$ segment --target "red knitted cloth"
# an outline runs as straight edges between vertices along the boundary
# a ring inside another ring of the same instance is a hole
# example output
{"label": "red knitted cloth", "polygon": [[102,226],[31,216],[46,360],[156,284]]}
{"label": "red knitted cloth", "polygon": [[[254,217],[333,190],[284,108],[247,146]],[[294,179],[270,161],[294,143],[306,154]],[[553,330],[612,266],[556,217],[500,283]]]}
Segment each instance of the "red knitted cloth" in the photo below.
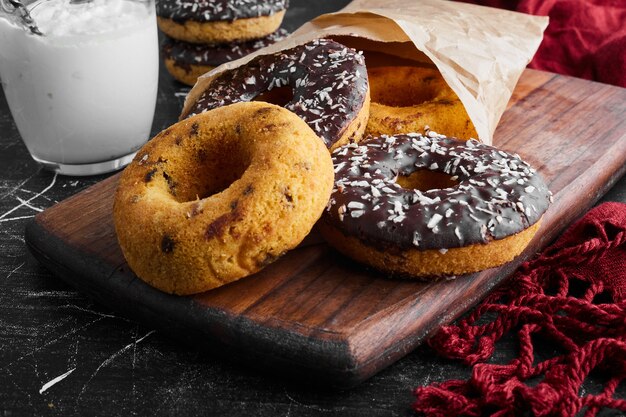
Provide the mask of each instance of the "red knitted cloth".
{"label": "red knitted cloth", "polygon": [[[566,231],[555,244],[548,248],[537,258],[522,265],[508,283],[490,295],[466,317],[453,325],[442,328],[428,343],[438,353],[473,366],[471,378],[467,381],[453,380],[417,388],[414,409],[428,416],[444,417],[471,416],[521,416],[530,414],[537,417],[572,416],[585,410],[585,417],[593,416],[603,407],[626,411],[626,400],[612,397],[619,383],[626,379],[626,203],[604,203],[591,211]],[[503,365],[486,363],[492,356],[496,342],[507,334],[517,336],[520,356]],[[592,370],[598,370],[606,381],[600,393],[579,395],[582,384]],[[545,360],[537,360],[540,350],[535,348],[533,342],[538,337],[548,340],[551,347],[557,348],[561,354]]]}

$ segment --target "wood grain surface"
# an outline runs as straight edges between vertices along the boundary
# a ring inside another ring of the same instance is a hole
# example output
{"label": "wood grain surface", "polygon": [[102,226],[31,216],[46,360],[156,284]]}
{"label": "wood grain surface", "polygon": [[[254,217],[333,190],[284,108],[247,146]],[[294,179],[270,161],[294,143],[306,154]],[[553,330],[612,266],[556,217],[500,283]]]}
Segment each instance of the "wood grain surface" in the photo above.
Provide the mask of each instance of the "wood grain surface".
{"label": "wood grain surface", "polygon": [[523,255],[505,266],[449,281],[426,283],[389,279],[353,263],[330,249],[315,236],[260,273],[219,289],[191,297],[177,297],[164,294],[142,283],[127,267],[116,241],[111,218],[112,199],[118,176],[112,177],[40,213],[26,229],[26,243],[40,261],[65,280],[106,305],[192,343],[205,346],[213,351],[224,351],[258,366],[279,369],[299,378],[314,379],[338,386],[349,386],[359,383],[410,352],[437,327],[452,320],[468,309],[505,278],[523,261],[544,247],[572,221],[589,208],[626,171],[626,89],[535,71],[527,70],[522,77],[497,131],[495,145],[508,151],[517,152],[542,174],[555,196],[554,203],[546,214],[540,231]]}

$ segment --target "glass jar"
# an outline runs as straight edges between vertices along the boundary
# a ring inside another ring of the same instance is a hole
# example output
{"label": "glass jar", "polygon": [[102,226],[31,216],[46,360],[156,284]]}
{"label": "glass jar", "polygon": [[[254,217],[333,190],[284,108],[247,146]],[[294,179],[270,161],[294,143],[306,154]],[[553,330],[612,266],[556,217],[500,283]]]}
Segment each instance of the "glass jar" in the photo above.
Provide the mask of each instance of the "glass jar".
{"label": "glass jar", "polygon": [[10,0],[0,0],[3,4],[0,8],[0,77],[10,110],[22,138],[33,158],[45,167],[66,175],[92,175],[116,170],[130,162],[136,152],[149,138],[155,108],[158,83],[158,44],[154,0],[95,0],[78,2],[74,0],[36,0],[26,4],[32,19],[44,36],[39,36],[20,24],[19,11],[11,7]]}

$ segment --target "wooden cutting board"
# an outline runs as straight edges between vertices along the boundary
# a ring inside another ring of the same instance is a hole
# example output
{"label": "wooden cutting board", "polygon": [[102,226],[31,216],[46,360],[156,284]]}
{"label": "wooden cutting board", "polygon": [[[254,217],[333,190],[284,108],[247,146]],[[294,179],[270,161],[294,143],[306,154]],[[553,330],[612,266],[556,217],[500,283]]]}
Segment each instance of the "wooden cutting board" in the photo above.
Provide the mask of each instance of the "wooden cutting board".
{"label": "wooden cutting board", "polygon": [[517,152],[541,172],[555,196],[554,203],[546,214],[540,231],[523,255],[505,266],[449,281],[423,283],[389,278],[361,267],[333,251],[313,234],[302,245],[259,273],[227,286],[195,296],[183,297],[167,295],[147,286],[130,271],[117,244],[112,221],[112,203],[118,175],[111,177],[37,215],[26,231],[26,241],[33,254],[58,276],[103,304],[196,346],[275,371],[285,372],[301,380],[346,387],[360,382],[407,354],[439,326],[450,322],[476,303],[527,259],[551,242],[563,229],[596,202],[626,170],[626,89],[528,69],[523,75],[497,131],[495,145],[508,151]]}

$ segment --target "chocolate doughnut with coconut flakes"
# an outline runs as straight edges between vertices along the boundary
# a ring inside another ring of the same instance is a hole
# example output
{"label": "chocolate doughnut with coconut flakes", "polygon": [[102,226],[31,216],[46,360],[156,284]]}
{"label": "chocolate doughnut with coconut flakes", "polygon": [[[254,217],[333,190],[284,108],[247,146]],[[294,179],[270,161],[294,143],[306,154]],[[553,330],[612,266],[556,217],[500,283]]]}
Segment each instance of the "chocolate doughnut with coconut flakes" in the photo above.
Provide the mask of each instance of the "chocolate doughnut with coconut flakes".
{"label": "chocolate doughnut with coconut flakes", "polygon": [[158,23],[161,30],[171,37],[180,40],[195,43],[223,43],[261,38],[270,34],[277,30],[281,23],[288,5],[288,0],[157,0],[156,5]]}
{"label": "chocolate doughnut with coconut flakes", "polygon": [[429,135],[411,134],[371,138],[359,144],[345,146],[334,152],[335,188],[320,226],[323,235],[336,248],[359,261],[385,271],[405,276],[426,277],[465,274],[500,265],[511,260],[523,250],[533,236],[551,200],[551,193],[537,172],[519,157],[474,140],[459,141],[429,132]]}
{"label": "chocolate doughnut with coconut flakes", "polygon": [[244,65],[224,72],[213,79],[196,101],[180,117],[184,118],[232,103],[255,100],[264,93],[264,100],[278,104],[281,97],[287,102],[283,106],[301,117],[317,134],[324,142],[328,148],[333,149],[348,142],[359,142],[366,126],[369,112],[369,85],[363,56],[355,50],[329,39],[317,39],[305,44],[273,54],[258,56]]}
{"label": "chocolate doughnut with coconut flakes", "polygon": [[233,21],[238,19],[251,18],[271,15],[284,10],[288,9],[288,0],[175,0],[158,0],[156,4],[158,16],[171,19],[177,22],[183,22],[187,20],[206,21]]}
{"label": "chocolate doughnut with coconut flakes", "polygon": [[238,59],[281,40],[288,36],[289,32],[281,28],[267,37],[243,42],[234,42],[214,45],[212,44],[204,45],[185,42],[166,37],[161,48],[166,68],[175,79],[189,85],[194,85],[199,76],[222,64]]}

